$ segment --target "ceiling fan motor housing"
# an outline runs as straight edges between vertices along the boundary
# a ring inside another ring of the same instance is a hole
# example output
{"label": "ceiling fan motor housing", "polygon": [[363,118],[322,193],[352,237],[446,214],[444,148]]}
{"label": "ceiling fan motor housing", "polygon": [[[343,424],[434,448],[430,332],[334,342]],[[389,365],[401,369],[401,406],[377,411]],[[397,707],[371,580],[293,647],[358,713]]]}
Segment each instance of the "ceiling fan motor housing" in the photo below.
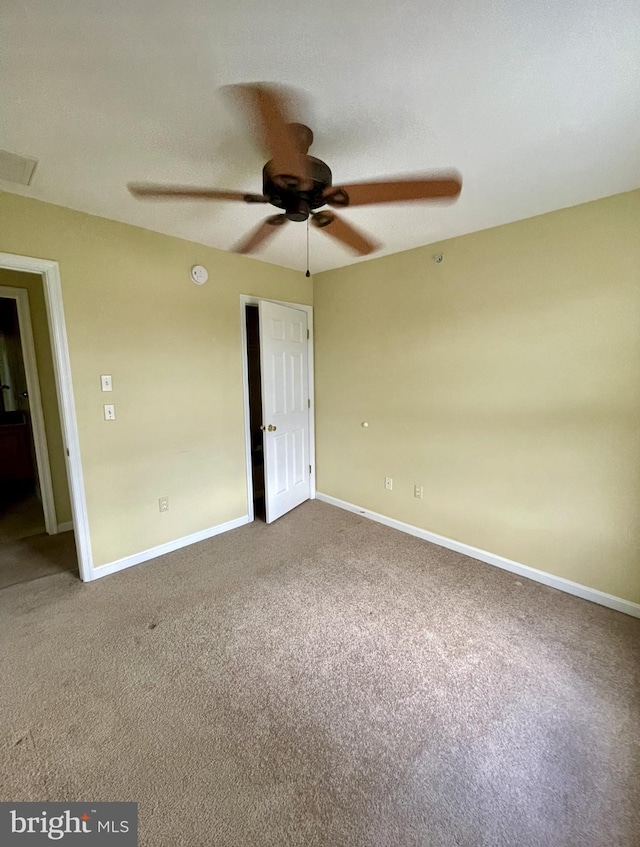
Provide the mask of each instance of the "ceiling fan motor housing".
{"label": "ceiling fan motor housing", "polygon": [[263,169],[263,193],[272,205],[285,210],[286,217],[294,221],[303,221],[307,219],[311,211],[326,204],[324,190],[332,185],[332,173],[328,165],[317,157],[307,156],[308,172],[311,182],[311,187],[307,189],[298,188],[299,182],[298,178],[284,174],[277,174],[273,159],[267,162]]}

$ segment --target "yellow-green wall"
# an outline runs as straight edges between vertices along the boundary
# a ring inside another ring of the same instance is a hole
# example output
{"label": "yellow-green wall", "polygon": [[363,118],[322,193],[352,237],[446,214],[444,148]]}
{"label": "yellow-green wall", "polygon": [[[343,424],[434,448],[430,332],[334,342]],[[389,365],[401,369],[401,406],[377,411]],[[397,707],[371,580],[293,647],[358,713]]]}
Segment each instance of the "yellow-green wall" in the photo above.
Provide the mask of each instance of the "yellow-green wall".
{"label": "yellow-green wall", "polygon": [[[312,301],[312,284],[302,273],[15,195],[0,193],[0,251],[59,261],[94,563],[98,566],[247,514],[244,441],[240,299],[241,293],[306,304]],[[205,286],[193,285],[188,273],[195,263],[207,266],[211,278]],[[110,395],[100,392],[100,374],[112,374],[114,390]],[[115,403],[117,420],[103,421],[103,403]],[[157,503],[160,496],[170,497],[170,511],[160,514]]]}
{"label": "yellow-green wall", "polygon": [[[636,191],[314,276],[316,390],[317,490],[408,523],[626,599],[640,603],[640,191]],[[423,500],[413,498],[414,484],[425,486]],[[393,491],[383,489],[386,476],[393,477]],[[436,253],[444,253],[442,265],[432,262]]]}
{"label": "yellow-green wall", "polygon": [[[300,303],[315,302],[317,475],[318,491],[629,600],[640,602],[640,378],[640,191],[630,193],[315,276],[312,284],[302,274],[210,248],[10,194],[0,194],[0,251],[57,260],[60,268],[94,561],[98,566],[244,515],[246,504],[239,295],[243,293]],[[199,288],[189,281],[189,268],[197,262],[209,267],[210,283]],[[99,374],[112,373],[115,391],[102,394]],[[102,404],[115,402],[117,421],[103,421]],[[170,496],[170,512],[159,514],[158,497]],[[422,501],[412,497],[415,483],[425,486]],[[394,477],[393,491],[383,489],[385,476]],[[431,260],[437,252],[445,253],[442,265]]]}
{"label": "yellow-green wall", "polygon": [[36,274],[31,274],[0,268],[0,286],[5,286],[26,289],[29,297],[29,308],[33,332],[39,383],[43,410],[57,523],[62,524],[70,522],[72,518],[59,410],[57,400],[53,362],[42,277]]}

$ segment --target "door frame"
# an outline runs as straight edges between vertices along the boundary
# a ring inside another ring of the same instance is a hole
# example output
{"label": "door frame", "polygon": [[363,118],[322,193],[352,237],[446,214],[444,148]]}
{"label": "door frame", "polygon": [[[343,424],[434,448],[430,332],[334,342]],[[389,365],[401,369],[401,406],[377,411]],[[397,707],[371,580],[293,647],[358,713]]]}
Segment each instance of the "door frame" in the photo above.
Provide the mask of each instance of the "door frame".
{"label": "door frame", "polygon": [[80,579],[90,581],[95,578],[92,555],[76,413],[61,286],[59,264],[54,261],[0,252],[0,268],[41,275],[43,285],[52,352],[57,395],[63,438]]}
{"label": "door frame", "polygon": [[41,495],[46,534],[53,535],[59,532],[56,514],[45,425],[38,374],[33,332],[29,304],[29,294],[27,289],[0,285],[0,298],[13,300],[16,304],[21,348],[28,396],[31,430],[36,461],[36,471]]}
{"label": "door frame", "polygon": [[310,403],[309,414],[309,459],[311,467],[310,480],[310,499],[315,499],[316,495],[315,434],[314,416],[315,402],[314,398],[313,327],[313,310],[312,306],[250,295],[240,295],[241,340],[245,447],[247,495],[247,512],[250,523],[255,519],[253,497],[253,473],[251,457],[251,436],[249,402],[249,381],[247,355],[247,337],[245,317],[245,310],[247,305],[257,305],[262,301],[296,309],[306,312],[309,335],[307,342],[308,387]]}

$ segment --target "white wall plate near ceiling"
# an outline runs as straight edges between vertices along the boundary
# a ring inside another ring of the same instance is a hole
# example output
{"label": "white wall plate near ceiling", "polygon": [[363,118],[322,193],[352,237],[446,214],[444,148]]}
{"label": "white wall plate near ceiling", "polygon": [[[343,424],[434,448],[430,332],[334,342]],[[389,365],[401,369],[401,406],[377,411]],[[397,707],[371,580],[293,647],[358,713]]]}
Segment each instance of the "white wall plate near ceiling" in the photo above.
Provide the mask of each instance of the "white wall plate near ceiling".
{"label": "white wall plate near ceiling", "polygon": [[202,285],[206,283],[208,279],[208,272],[204,266],[198,265],[194,265],[191,270],[191,278],[194,283],[198,285]]}

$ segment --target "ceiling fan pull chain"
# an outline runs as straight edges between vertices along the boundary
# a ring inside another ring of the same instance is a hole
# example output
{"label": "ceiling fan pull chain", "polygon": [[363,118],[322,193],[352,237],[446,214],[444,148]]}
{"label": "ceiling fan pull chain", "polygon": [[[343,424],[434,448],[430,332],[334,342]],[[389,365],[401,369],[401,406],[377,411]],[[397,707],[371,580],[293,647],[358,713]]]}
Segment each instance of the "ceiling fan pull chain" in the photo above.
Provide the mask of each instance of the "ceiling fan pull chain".
{"label": "ceiling fan pull chain", "polygon": [[306,222],[307,236],[307,259],[306,263],[307,267],[305,275],[306,279],[310,277],[309,262],[309,219],[308,217]]}

